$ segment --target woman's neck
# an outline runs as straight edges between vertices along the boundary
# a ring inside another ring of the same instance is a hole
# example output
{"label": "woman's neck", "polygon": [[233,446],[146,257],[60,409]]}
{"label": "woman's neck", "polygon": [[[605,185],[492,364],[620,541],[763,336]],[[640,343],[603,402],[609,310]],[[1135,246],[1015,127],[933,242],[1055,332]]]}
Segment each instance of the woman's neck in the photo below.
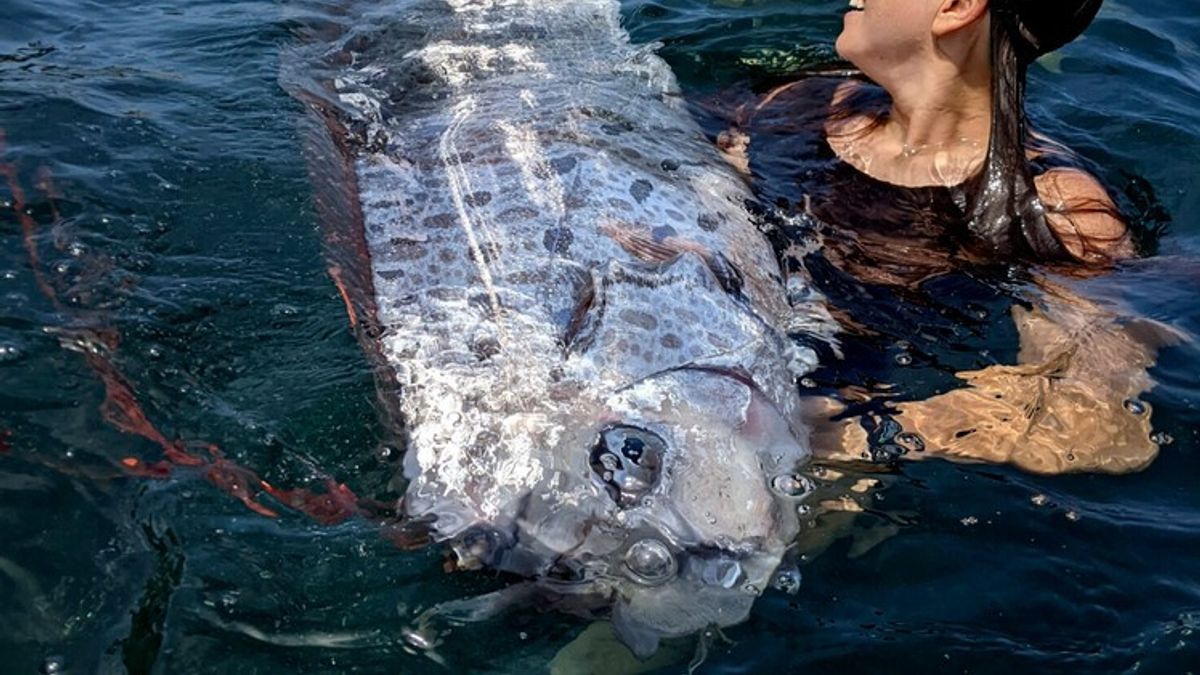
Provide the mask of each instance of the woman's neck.
{"label": "woman's neck", "polygon": [[[878,126],[849,124],[841,128],[849,133],[840,138],[831,138],[831,144],[842,159],[880,180],[904,186],[958,185],[976,174],[985,157],[992,121],[991,64],[966,61],[934,60],[909,69],[894,69],[876,80],[892,97],[890,109],[883,124]],[[853,133],[857,125],[864,133]]]}
{"label": "woman's neck", "polygon": [[910,154],[928,148],[947,148],[967,144],[986,146],[990,132],[992,113],[992,99],[990,73],[984,73],[982,77],[970,78],[955,69],[947,68],[926,68],[916,77],[906,77],[885,86],[892,98],[891,110],[878,141],[886,147],[892,146],[899,154]]}

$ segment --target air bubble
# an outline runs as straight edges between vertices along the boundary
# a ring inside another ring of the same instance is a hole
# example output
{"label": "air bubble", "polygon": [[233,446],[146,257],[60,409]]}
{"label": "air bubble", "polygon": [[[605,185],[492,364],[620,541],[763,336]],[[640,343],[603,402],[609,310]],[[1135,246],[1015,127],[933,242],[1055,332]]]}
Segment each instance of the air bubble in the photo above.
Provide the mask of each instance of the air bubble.
{"label": "air bubble", "polygon": [[919,434],[912,432],[904,432],[897,435],[894,439],[895,443],[908,451],[915,452],[923,452],[926,448],[924,440]]}
{"label": "air bubble", "polygon": [[895,356],[895,361],[898,365],[903,366],[908,366],[913,363],[913,359],[911,355],[906,353],[902,353]]}
{"label": "air bubble", "polygon": [[969,516],[961,519],[960,521],[962,525],[970,527],[978,524],[979,522],[978,518],[974,516]]}
{"label": "air bubble", "polygon": [[1082,518],[1076,511],[1070,510],[1072,511],[1068,511],[1064,514],[1067,519],[1073,522],[1077,522]]}
{"label": "air bubble", "polygon": [[1044,494],[1039,493],[1032,496],[1030,501],[1036,506],[1042,507],[1049,503],[1049,498]]}
{"label": "air bubble", "polygon": [[805,377],[800,380],[800,385],[805,388],[809,389],[816,388],[818,385],[814,379],[809,377]]}
{"label": "air bubble", "polygon": [[795,569],[777,571],[773,581],[773,586],[775,589],[790,595],[795,595],[801,587],[802,577],[801,573]]}
{"label": "air bubble", "polygon": [[38,671],[44,675],[59,675],[65,672],[65,662],[63,657],[55,655],[45,658]]}
{"label": "air bubble", "polygon": [[1166,446],[1171,445],[1174,441],[1173,436],[1166,432],[1160,431],[1152,434],[1150,440],[1154,443],[1161,446]]}
{"label": "air bubble", "polygon": [[677,564],[674,557],[668,547],[661,541],[654,539],[644,539],[637,542],[626,552],[624,560],[626,569],[630,572],[630,576],[637,582],[649,585],[657,585],[665,582],[674,576],[677,570]]}
{"label": "air bubble", "polygon": [[790,474],[783,474],[772,479],[771,486],[776,493],[786,497],[799,499],[807,496],[814,490],[814,486],[811,480],[803,476]]}
{"label": "air bubble", "polygon": [[1136,399],[1129,399],[1124,402],[1125,409],[1132,414],[1140,416],[1145,414],[1148,409],[1145,403]]}
{"label": "air bubble", "polygon": [[809,516],[812,512],[812,508],[807,505],[798,505],[797,509],[798,516],[805,517]]}

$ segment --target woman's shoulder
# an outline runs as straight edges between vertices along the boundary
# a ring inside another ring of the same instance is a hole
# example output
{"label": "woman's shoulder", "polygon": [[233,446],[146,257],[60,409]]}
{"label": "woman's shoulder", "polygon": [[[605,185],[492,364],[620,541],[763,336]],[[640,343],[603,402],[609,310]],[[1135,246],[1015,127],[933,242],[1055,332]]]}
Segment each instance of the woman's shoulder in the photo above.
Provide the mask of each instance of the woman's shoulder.
{"label": "woman's shoulder", "polygon": [[1081,168],[1066,166],[1060,166],[1049,169],[1035,177],[1035,185],[1040,199],[1046,210],[1046,222],[1071,256],[1085,264],[1102,265],[1133,257],[1135,251],[1130,231],[1108,191],[1093,174]]}

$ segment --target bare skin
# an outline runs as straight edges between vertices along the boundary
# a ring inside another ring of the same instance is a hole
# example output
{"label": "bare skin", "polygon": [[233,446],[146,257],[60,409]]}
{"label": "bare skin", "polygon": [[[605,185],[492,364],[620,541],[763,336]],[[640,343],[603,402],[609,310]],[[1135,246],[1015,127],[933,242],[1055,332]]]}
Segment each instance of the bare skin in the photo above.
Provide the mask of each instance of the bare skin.
{"label": "bare skin", "polygon": [[[923,400],[893,405],[894,420],[923,439],[923,451],[908,456],[1011,464],[1035,473],[1095,472],[1120,473],[1143,469],[1155,458],[1159,447],[1150,441],[1149,410],[1142,412],[1135,398],[1153,385],[1146,371],[1154,362],[1158,347],[1177,338],[1149,322],[1126,322],[1116,313],[1081,298],[1058,285],[1045,280],[1041,307],[1013,310],[1021,347],[1017,363],[957,374],[966,386]],[[837,51],[889,94],[890,106],[880,125],[865,115],[826,121],[826,137],[839,158],[876,179],[902,186],[958,185],[977,173],[983,164],[992,122],[989,0],[866,0],[864,9],[847,11]],[[1034,179],[1051,228],[1078,263],[1101,268],[1134,255],[1131,239],[1107,192],[1095,177],[1080,169],[1055,168]],[[857,420],[829,421],[843,406],[831,400],[815,399],[811,411],[817,437],[813,442],[826,459],[858,459],[867,447],[866,435]],[[753,139],[733,131],[719,141],[729,160],[747,174]],[[834,95],[834,108],[863,83],[847,80]],[[758,102],[757,109],[787,99],[789,84]]]}

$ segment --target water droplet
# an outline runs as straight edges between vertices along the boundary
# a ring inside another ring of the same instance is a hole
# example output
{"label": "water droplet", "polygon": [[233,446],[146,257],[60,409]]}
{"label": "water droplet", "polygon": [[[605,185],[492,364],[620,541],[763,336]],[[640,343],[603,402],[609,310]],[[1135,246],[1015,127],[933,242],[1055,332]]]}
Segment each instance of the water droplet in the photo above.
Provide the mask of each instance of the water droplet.
{"label": "water droplet", "polygon": [[157,359],[162,357],[163,353],[160,347],[154,346],[148,347],[147,354],[152,358]]}
{"label": "water droplet", "polygon": [[611,473],[619,470],[622,468],[622,464],[619,458],[610,453],[606,453],[600,456],[600,462],[603,468],[610,473],[610,475],[604,480],[611,480],[612,476]]}
{"label": "water droplet", "polygon": [[528,640],[529,636],[527,632],[523,631],[522,631],[517,635],[519,635],[519,639],[524,640]]}
{"label": "water droplet", "polygon": [[809,377],[805,377],[800,380],[800,385],[805,388],[816,388],[818,385],[814,379]]}
{"label": "water droplet", "polygon": [[756,585],[752,584],[746,584],[742,589],[745,593],[756,596],[761,594],[761,590]]}
{"label": "water droplet", "polygon": [[895,356],[895,361],[898,365],[903,366],[908,366],[912,364],[913,360],[912,356],[906,353],[902,353]]}
{"label": "water droplet", "polygon": [[665,171],[671,172],[679,169],[681,165],[679,161],[671,158],[667,158],[669,159],[664,159],[661,163],[661,168]]}
{"label": "water droplet", "polygon": [[1076,511],[1070,510],[1064,514],[1067,519],[1073,522],[1077,522],[1082,518]]}
{"label": "water droplet", "polygon": [[7,270],[0,274],[0,278],[2,278],[5,280],[14,280],[17,278],[17,274],[15,271]]}
{"label": "water droplet", "polygon": [[1124,402],[1125,409],[1132,414],[1140,416],[1147,412],[1147,405],[1142,401],[1135,399],[1129,399]]}
{"label": "water droplet", "polygon": [[1073,452],[1069,452],[1066,456],[1066,458],[1068,462],[1072,462],[1076,461],[1076,457],[1074,453]]}
{"label": "water droplet", "polygon": [[1031,502],[1035,505],[1041,507],[1047,505],[1049,502],[1049,498],[1043,494],[1039,493],[1031,496]]}
{"label": "water droplet", "polygon": [[20,351],[15,345],[0,345],[0,363],[4,363],[17,361],[22,356]]}
{"label": "water droplet", "polygon": [[904,432],[897,435],[894,439],[895,443],[904,448],[905,450],[915,452],[923,452],[926,448],[925,442],[919,434],[912,432]]}
{"label": "water droplet", "polygon": [[1154,443],[1161,446],[1166,446],[1171,445],[1174,441],[1173,436],[1166,432],[1159,431],[1152,434],[1150,440]]}
{"label": "water droplet", "polygon": [[814,490],[814,485],[809,479],[803,476],[791,474],[783,474],[772,479],[771,486],[776,493],[786,497],[799,499],[805,497]]}
{"label": "water droplet", "polygon": [[802,504],[797,507],[797,512],[799,516],[804,517],[808,516],[812,513],[812,509],[810,506]]}
{"label": "water droplet", "polygon": [[972,526],[977,525],[979,521],[977,517],[973,516],[969,516],[961,519],[960,521],[962,525],[967,526]]}
{"label": "water droplet", "polygon": [[802,580],[802,576],[799,570],[794,569],[778,570],[773,581],[773,587],[777,590],[792,595],[796,594],[800,589]]}

